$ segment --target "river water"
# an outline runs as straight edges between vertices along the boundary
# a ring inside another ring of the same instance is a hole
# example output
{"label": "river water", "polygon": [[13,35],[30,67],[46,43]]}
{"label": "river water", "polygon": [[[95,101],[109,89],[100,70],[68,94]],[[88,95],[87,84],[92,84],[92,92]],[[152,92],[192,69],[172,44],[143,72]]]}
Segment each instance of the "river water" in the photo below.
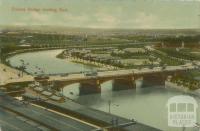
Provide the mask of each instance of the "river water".
{"label": "river water", "polygon": [[[189,93],[182,92],[171,88],[165,88],[165,86],[149,87],[144,88],[140,86],[142,82],[139,80],[136,82],[137,86],[136,90],[119,91],[117,92],[112,91],[112,81],[107,82],[101,85],[102,93],[100,94],[91,95],[79,96],[79,83],[71,85],[64,88],[64,95],[73,99],[80,103],[96,109],[108,112],[109,108],[108,101],[111,101],[111,113],[130,119],[135,119],[140,122],[166,131],[180,131],[184,130],[183,128],[173,127],[168,127],[168,105],[167,107],[168,100],[174,96],[185,95],[190,95]],[[33,74],[37,72],[39,75],[42,71],[47,74],[64,73],[78,72],[91,70],[95,70],[96,68],[89,66],[84,65],[75,63],[69,61],[56,58],[56,55],[63,50],[52,50],[50,51],[43,51],[27,53],[20,54],[9,58],[10,64],[15,67],[20,67],[22,59],[26,65],[26,71]],[[192,95],[192,97],[196,100],[199,107],[197,109],[197,122],[200,123],[200,97]],[[197,131],[197,128],[186,128],[185,131]]]}

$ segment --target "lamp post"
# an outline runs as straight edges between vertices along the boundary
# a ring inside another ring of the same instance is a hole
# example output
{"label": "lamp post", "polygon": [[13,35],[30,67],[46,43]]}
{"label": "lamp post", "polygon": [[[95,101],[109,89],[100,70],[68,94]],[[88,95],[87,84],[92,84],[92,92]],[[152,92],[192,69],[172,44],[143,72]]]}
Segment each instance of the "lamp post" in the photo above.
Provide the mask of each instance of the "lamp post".
{"label": "lamp post", "polygon": [[23,77],[23,74],[26,68],[26,65],[23,59],[20,59],[21,65],[19,68],[20,68],[21,72],[21,77]]}
{"label": "lamp post", "polygon": [[110,99],[108,102],[108,108],[109,106],[108,111],[110,115],[111,113],[111,105],[113,105],[117,107],[120,106],[116,104],[112,104]]}
{"label": "lamp post", "polygon": [[198,131],[200,131],[200,123],[196,123],[195,127],[196,127]]}
{"label": "lamp post", "polygon": [[[113,115],[111,120],[112,128],[114,128],[114,131],[118,131],[118,127],[119,121],[118,123],[118,118],[115,118],[114,120]],[[111,112],[111,100],[109,100],[108,103],[109,108],[108,109],[109,114],[112,115]],[[117,107],[120,105],[112,104],[115,105]],[[110,130],[112,131],[112,129]]]}
{"label": "lamp post", "polygon": [[[200,14],[198,12],[197,17],[198,17],[197,20],[197,29],[198,27],[200,32]],[[198,7],[197,7],[200,12],[200,2],[198,1],[196,2],[199,2]]]}
{"label": "lamp post", "polygon": [[0,46],[0,64],[2,60],[2,50]]}
{"label": "lamp post", "polygon": [[110,108],[111,104],[111,100],[108,101],[109,110],[109,114],[111,114],[111,109],[110,111],[111,106]]}

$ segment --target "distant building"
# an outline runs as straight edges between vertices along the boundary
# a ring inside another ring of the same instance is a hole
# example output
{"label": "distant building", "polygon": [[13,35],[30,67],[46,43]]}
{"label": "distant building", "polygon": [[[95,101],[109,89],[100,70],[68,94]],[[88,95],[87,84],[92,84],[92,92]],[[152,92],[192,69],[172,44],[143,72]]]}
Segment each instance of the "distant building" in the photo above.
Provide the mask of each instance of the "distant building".
{"label": "distant building", "polygon": [[117,54],[124,54],[125,52],[125,51],[117,49],[114,49],[112,52],[112,53]]}
{"label": "distant building", "polygon": [[32,46],[28,43],[26,44],[20,44],[19,47],[30,47]]}
{"label": "distant building", "polygon": [[81,50],[77,49],[73,49],[68,52],[72,54],[73,53],[82,54],[86,54],[92,52],[89,50],[83,49]]}
{"label": "distant building", "polygon": [[122,51],[126,52],[131,53],[145,53],[145,50],[142,48],[126,48]]}
{"label": "distant building", "polygon": [[86,54],[84,57],[84,59],[88,59],[96,61],[101,61],[102,62],[110,60],[114,60],[116,59],[109,54]]}

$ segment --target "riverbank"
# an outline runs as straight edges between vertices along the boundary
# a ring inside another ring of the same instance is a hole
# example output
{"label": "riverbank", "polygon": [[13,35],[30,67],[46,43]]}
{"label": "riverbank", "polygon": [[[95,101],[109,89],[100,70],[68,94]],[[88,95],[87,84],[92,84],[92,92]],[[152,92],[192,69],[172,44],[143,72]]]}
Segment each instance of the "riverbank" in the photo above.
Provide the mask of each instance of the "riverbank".
{"label": "riverbank", "polygon": [[104,64],[96,62],[92,62],[87,60],[85,60],[78,58],[73,57],[69,57],[66,59],[72,62],[86,65],[98,67],[103,70],[114,70],[118,69],[120,68],[116,67],[109,65]]}
{"label": "riverbank", "polygon": [[200,89],[192,90],[190,90],[186,87],[178,85],[175,83],[171,83],[173,82],[166,81],[165,83],[165,87],[169,89],[175,89],[176,90],[184,93],[190,95],[194,97],[196,97],[200,99]]}
{"label": "riverbank", "polygon": [[1,73],[0,78],[0,84],[2,84],[6,82],[7,80],[19,78],[18,74],[21,72],[10,67],[3,64],[0,64],[0,75]]}
{"label": "riverbank", "polygon": [[2,85],[8,83],[14,79],[26,79],[24,80],[32,78],[32,76],[27,74],[23,72],[23,76],[22,73],[22,72],[16,69],[10,67],[4,64],[0,63],[0,75],[1,73],[0,78],[0,85]]}
{"label": "riverbank", "polygon": [[16,51],[5,54],[4,55],[3,61],[4,61],[10,57],[23,53],[34,52],[40,51],[51,50],[59,49],[63,49],[64,48],[53,47],[51,48],[38,48],[24,49],[16,50]]}
{"label": "riverbank", "polygon": [[185,87],[182,85],[177,85],[177,84],[170,81],[165,81],[165,87],[168,88],[172,88],[185,92],[191,91],[186,87]]}
{"label": "riverbank", "polygon": [[97,67],[104,70],[112,70],[121,69],[118,67],[102,63],[96,61],[92,61],[83,59],[76,57],[72,57],[74,56],[64,54],[64,52],[59,53],[56,57],[56,58],[62,59],[66,59],[70,61],[71,62],[77,63],[85,65]]}

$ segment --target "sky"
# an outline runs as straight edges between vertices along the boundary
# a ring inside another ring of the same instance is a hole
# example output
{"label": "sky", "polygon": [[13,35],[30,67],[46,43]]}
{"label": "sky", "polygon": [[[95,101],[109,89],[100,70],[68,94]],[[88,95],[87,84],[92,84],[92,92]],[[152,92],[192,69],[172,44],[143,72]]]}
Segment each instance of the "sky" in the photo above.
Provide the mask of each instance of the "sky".
{"label": "sky", "polygon": [[96,28],[115,28],[138,29],[146,29],[173,28],[200,28],[200,1],[196,0],[0,0],[0,25],[21,25],[19,26],[44,25],[73,27]]}

